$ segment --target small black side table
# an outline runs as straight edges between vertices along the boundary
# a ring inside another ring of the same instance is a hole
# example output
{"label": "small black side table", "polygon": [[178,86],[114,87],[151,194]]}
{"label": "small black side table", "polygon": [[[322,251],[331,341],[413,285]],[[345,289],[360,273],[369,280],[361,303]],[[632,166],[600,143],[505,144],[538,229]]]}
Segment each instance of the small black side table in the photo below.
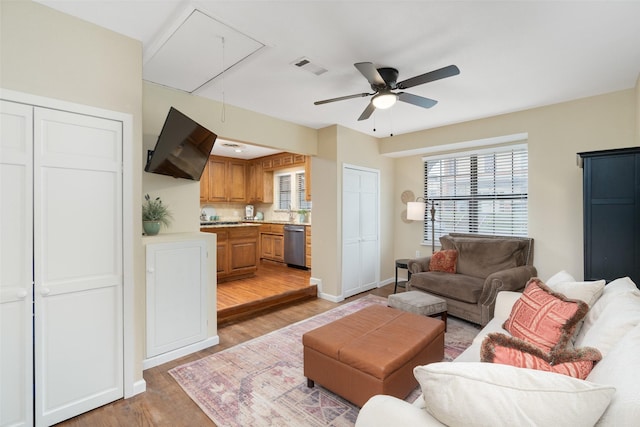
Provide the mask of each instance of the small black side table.
{"label": "small black side table", "polygon": [[411,273],[408,269],[408,259],[397,259],[395,262],[395,278],[394,295],[397,291],[398,286],[402,287],[406,287],[406,285],[407,281],[404,281],[398,282],[398,268],[407,269],[408,275],[408,280],[412,279],[411,278]]}

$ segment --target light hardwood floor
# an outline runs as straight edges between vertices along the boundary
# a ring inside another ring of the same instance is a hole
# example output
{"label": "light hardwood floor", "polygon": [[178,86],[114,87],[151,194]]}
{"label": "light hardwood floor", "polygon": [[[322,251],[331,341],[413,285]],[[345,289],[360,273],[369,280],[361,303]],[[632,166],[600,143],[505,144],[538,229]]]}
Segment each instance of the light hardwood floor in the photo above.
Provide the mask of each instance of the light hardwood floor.
{"label": "light hardwood floor", "polygon": [[[221,343],[213,347],[144,371],[143,375],[146,382],[146,392],[125,400],[120,400],[58,424],[64,427],[126,427],[149,426],[194,427],[215,425],[184,392],[167,372],[174,367],[201,358],[331,309],[370,293],[386,297],[393,292],[393,283],[378,289],[354,296],[338,304],[321,299],[308,297],[300,301],[289,302],[285,307],[259,307],[259,314],[235,316],[219,324],[218,333]],[[307,276],[306,282],[308,288],[308,272],[285,267],[267,266],[262,281],[271,285],[260,286],[260,274],[256,280],[236,284],[239,288],[243,288],[250,299],[263,292],[263,288],[283,286],[286,288],[297,289]],[[227,295],[231,288],[225,289],[222,283],[218,291],[219,309],[225,309],[242,303],[235,296]]]}
{"label": "light hardwood floor", "polygon": [[294,268],[278,263],[263,260],[259,265],[255,277],[241,279],[217,284],[217,305],[218,325],[261,312],[263,310],[275,307],[295,301],[316,298],[317,294],[317,286],[309,284],[311,274],[309,270]]}

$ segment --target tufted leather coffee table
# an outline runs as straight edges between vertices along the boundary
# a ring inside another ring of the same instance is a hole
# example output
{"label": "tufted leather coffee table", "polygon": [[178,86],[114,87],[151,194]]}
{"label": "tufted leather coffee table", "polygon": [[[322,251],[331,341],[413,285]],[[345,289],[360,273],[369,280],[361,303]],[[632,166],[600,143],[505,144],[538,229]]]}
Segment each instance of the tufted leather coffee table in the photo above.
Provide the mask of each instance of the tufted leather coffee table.
{"label": "tufted leather coffee table", "polygon": [[443,360],[444,356],[444,321],[411,313],[379,305],[373,305],[304,334],[302,338],[304,349],[304,374],[307,378],[308,386],[313,387],[315,382],[361,407],[372,395],[385,394],[403,399],[418,385],[413,373],[413,367]]}

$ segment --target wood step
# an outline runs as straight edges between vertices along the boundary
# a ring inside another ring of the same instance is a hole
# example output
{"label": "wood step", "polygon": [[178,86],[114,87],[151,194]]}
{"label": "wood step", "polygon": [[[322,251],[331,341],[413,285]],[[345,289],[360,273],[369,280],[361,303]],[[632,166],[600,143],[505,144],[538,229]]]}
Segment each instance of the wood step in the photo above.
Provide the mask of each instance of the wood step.
{"label": "wood step", "polygon": [[259,300],[250,301],[225,308],[217,310],[217,322],[219,326],[222,324],[232,321],[254,316],[262,312],[270,309],[279,308],[300,301],[317,298],[317,285],[310,285],[304,288],[287,291],[279,294],[266,297]]}

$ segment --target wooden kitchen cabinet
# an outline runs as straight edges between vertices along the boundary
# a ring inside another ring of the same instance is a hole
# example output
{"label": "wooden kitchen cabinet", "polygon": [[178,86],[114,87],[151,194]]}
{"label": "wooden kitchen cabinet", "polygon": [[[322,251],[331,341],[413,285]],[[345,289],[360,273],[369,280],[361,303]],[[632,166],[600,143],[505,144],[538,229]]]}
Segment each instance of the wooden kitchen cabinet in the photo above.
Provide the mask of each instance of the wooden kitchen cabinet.
{"label": "wooden kitchen cabinet", "polygon": [[286,152],[260,158],[264,170],[274,170],[286,168],[297,165],[303,165],[308,157],[302,154],[290,153]]}
{"label": "wooden kitchen cabinet", "polygon": [[200,182],[200,198],[201,202],[226,202],[245,203],[247,199],[246,177],[247,173],[247,162],[243,160],[223,157],[219,156],[210,156]]}
{"label": "wooden kitchen cabinet", "polygon": [[305,262],[305,266],[310,269],[311,267],[311,226],[305,226],[305,254],[306,258]]}
{"label": "wooden kitchen cabinet", "polygon": [[247,201],[246,184],[247,165],[245,161],[234,159],[228,161],[227,166],[227,178],[228,180],[226,185],[227,201],[232,202],[244,203]]}
{"label": "wooden kitchen cabinet", "polygon": [[273,203],[273,189],[274,185],[273,176],[273,171],[264,172],[263,164],[261,160],[253,161],[248,164],[248,180],[247,184],[248,202],[251,203]]}
{"label": "wooden kitchen cabinet", "polygon": [[209,194],[209,180],[208,176],[209,170],[209,162],[207,161],[200,180],[200,203],[208,202]]}
{"label": "wooden kitchen cabinet", "polygon": [[271,234],[261,234],[261,258],[279,262],[284,262],[284,237],[279,235]]}
{"label": "wooden kitchen cabinet", "polygon": [[217,275],[218,283],[226,281],[238,279],[255,275],[259,259],[258,245],[259,227],[250,225],[248,226],[201,228],[202,232],[217,233]]}
{"label": "wooden kitchen cabinet", "polygon": [[280,224],[264,224],[260,226],[260,258],[278,262],[284,262],[284,226]]}

